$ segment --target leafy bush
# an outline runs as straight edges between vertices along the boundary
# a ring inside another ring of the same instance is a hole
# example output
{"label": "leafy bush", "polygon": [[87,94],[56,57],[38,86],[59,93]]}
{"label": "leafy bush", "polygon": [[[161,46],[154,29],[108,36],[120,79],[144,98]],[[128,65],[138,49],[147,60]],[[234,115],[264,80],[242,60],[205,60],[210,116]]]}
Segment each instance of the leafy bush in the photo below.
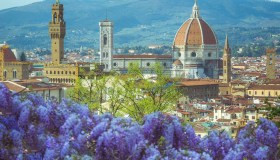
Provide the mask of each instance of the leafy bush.
{"label": "leafy bush", "polygon": [[32,94],[20,95],[13,95],[0,83],[0,109],[3,113],[0,117],[0,159],[83,159],[87,160],[94,159],[100,160],[125,159],[139,160],[144,159],[202,159],[206,160],[215,159],[274,159],[277,152],[278,138],[279,134],[278,129],[275,124],[266,119],[260,119],[259,125],[251,122],[241,131],[236,139],[231,139],[226,132],[211,131],[208,136],[201,138],[195,135],[193,128],[189,125],[183,126],[177,117],[166,115],[159,112],[148,115],[143,119],[143,124],[140,124],[128,118],[114,118],[111,114],[97,115],[91,112],[86,106],[75,103],[70,100],[63,100],[60,104],[50,101],[44,101],[40,96]]}

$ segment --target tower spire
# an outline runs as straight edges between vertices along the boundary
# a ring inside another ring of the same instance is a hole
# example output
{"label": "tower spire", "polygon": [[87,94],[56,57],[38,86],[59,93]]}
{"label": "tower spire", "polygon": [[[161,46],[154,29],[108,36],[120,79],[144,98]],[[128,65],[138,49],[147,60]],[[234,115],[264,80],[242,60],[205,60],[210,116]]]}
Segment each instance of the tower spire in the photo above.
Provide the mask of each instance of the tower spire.
{"label": "tower spire", "polygon": [[226,34],[225,44],[224,49],[227,50],[230,48],[229,45],[228,39],[228,35]]}
{"label": "tower spire", "polygon": [[229,46],[228,37],[228,35],[226,35],[225,46],[224,45],[223,61],[223,83],[227,83],[231,82],[231,73],[232,75],[231,68],[231,50]]}
{"label": "tower spire", "polygon": [[56,4],[59,4],[60,3],[59,0],[56,0]]}
{"label": "tower spire", "polygon": [[197,0],[195,0],[192,13],[191,18],[202,18],[200,16],[198,4],[197,6]]}

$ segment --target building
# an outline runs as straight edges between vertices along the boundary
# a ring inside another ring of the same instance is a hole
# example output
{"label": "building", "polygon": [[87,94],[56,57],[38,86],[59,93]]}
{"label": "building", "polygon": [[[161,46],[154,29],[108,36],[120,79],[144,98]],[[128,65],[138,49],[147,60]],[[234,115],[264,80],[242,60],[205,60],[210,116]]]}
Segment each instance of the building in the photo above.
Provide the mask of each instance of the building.
{"label": "building", "polygon": [[[113,38],[114,40],[113,33],[113,26],[114,28],[113,22],[112,22],[107,19],[103,21],[102,20],[99,24],[100,28],[100,63],[103,64],[104,64],[104,71],[108,71],[107,72],[112,70],[113,61],[112,56],[113,58],[113,51],[114,47]],[[116,63],[117,62],[113,63],[116,64]]]}
{"label": "building", "polygon": [[209,80],[184,80],[180,82],[178,86],[180,91],[182,92],[183,96],[187,98],[188,99],[198,99],[206,101],[210,99],[216,98],[218,97],[219,89],[219,84],[216,82]]}
{"label": "building", "polygon": [[164,69],[164,73],[173,77],[178,77],[194,79],[204,78],[208,77],[217,79],[220,71],[219,65],[220,61],[218,55],[218,43],[214,32],[211,28],[201,17],[199,13],[199,9],[197,3],[195,2],[192,13],[191,17],[180,27],[176,34],[174,39],[173,46],[174,53],[171,55],[155,55],[149,54],[141,55],[137,54],[131,55],[124,54],[112,55],[111,51],[113,47],[113,23],[108,20],[100,22],[100,39],[101,63],[105,65],[105,70],[109,71],[111,67],[112,69],[120,72],[121,73],[126,73],[130,64],[133,63],[138,63],[140,68],[143,70],[144,74],[151,74],[151,69],[154,64],[158,62],[162,64]]}
{"label": "building", "polygon": [[274,99],[278,98],[280,95],[280,84],[261,84],[259,85],[253,85],[249,86],[247,90],[247,95],[250,97],[255,98],[266,99],[264,98]]}
{"label": "building", "polygon": [[46,100],[54,100],[60,103],[63,98],[66,98],[66,94],[67,90],[69,87],[64,85],[58,84],[54,84],[46,83],[42,81],[30,79],[31,80],[13,81],[4,81],[3,84],[11,91],[17,93],[25,92],[28,93],[35,93],[40,95]]}
{"label": "building", "polygon": [[31,63],[27,62],[22,62],[17,60],[14,54],[8,45],[4,44],[5,45],[0,45],[0,81],[10,80],[17,79],[28,79],[29,77],[29,70],[31,66]]}
{"label": "building", "polygon": [[81,67],[82,68],[86,68],[86,70],[89,70],[90,66],[88,64],[82,63],[69,64],[65,62],[64,55],[64,40],[66,33],[66,23],[64,20],[64,9],[63,4],[60,4],[58,0],[56,3],[52,5],[52,18],[50,23],[49,24],[49,33],[51,40],[51,47],[52,61],[53,62],[44,64],[44,68],[43,72],[44,76],[48,77],[50,82],[53,83],[63,83],[67,84],[74,85],[79,75]]}
{"label": "building", "polygon": [[224,45],[223,61],[223,83],[230,83],[231,81],[231,50],[229,46],[228,37],[226,34],[225,47]]}
{"label": "building", "polygon": [[219,69],[218,42],[216,36],[214,32],[208,24],[204,21],[200,15],[199,8],[196,1],[195,2],[192,12],[191,16],[179,29],[174,39],[173,46],[174,53],[173,57],[175,61],[176,60],[172,69],[172,76],[176,78],[179,74],[180,77],[191,78],[195,78],[195,79],[208,77],[218,79]]}
{"label": "building", "polygon": [[267,49],[266,52],[266,75],[267,79],[276,79],[276,50],[274,49]]}

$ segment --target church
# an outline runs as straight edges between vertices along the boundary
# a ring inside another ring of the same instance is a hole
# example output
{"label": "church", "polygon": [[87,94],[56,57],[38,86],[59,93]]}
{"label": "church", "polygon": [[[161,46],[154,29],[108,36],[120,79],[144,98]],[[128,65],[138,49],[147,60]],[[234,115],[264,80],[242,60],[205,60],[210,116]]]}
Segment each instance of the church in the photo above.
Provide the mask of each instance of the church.
{"label": "church", "polygon": [[100,22],[100,63],[104,64],[105,68],[105,71],[115,70],[121,73],[126,73],[128,68],[131,63],[138,63],[144,74],[149,74],[152,66],[157,62],[161,63],[164,69],[164,73],[173,77],[177,77],[193,79],[208,78],[218,79],[221,71],[221,61],[218,54],[218,42],[215,34],[211,27],[202,19],[196,0],[191,15],[189,19],[183,23],[176,33],[173,44],[173,55],[131,55],[123,54],[113,55],[113,23],[108,20]]}
{"label": "church", "polygon": [[[221,68],[222,62],[219,58],[218,53],[218,42],[215,34],[211,27],[202,19],[196,0],[190,18],[183,23],[176,33],[173,43],[173,54],[167,55],[158,55],[142,54],[140,55],[114,54],[114,24],[107,19],[103,21],[99,22],[100,32],[100,61],[96,64],[102,67],[104,72],[116,71],[123,74],[127,73],[129,66],[133,63],[137,63],[145,75],[152,75],[152,66],[156,63],[160,63],[163,67],[165,74],[171,77],[178,77],[192,79],[209,78],[218,79]],[[57,0],[55,4],[52,5],[52,16],[49,25],[49,33],[51,40],[52,62],[44,65],[44,75],[49,78],[51,83],[64,83],[74,85],[77,79],[80,76],[81,70],[90,70],[92,65],[79,63],[71,64],[67,63],[64,59],[64,38],[66,34],[66,23],[64,20],[64,10],[63,5]]]}

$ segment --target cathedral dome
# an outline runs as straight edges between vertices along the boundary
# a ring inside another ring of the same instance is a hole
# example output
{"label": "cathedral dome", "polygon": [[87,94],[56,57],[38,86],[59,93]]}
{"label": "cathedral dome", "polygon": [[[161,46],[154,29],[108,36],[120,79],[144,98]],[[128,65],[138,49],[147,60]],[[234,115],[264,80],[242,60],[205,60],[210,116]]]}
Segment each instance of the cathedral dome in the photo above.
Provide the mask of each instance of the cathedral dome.
{"label": "cathedral dome", "polygon": [[195,1],[195,5],[193,7],[193,11],[191,17],[185,22],[183,24],[179,29],[177,32],[176,36],[175,36],[173,45],[175,46],[194,45],[215,45],[217,44],[217,40],[215,35],[213,31],[209,25],[201,18],[199,13],[199,9],[196,2]]}

